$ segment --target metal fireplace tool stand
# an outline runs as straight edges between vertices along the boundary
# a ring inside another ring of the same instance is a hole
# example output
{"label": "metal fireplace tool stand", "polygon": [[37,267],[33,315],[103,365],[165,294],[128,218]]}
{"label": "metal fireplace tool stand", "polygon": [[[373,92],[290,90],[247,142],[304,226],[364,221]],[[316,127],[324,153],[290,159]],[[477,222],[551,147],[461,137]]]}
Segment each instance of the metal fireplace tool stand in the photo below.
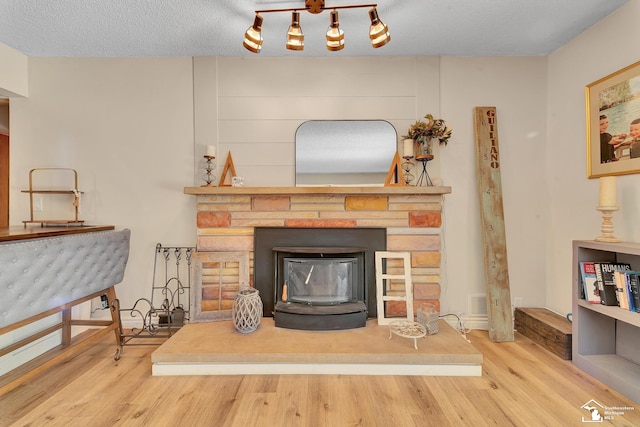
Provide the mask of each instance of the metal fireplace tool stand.
{"label": "metal fireplace tool stand", "polygon": [[[129,330],[124,329],[120,320],[119,335],[120,347],[114,357],[117,361],[121,356],[122,347],[126,345],[158,345],[158,339],[168,339],[189,320],[189,308],[191,281],[191,268],[192,256],[195,251],[195,247],[163,247],[159,242],[155,249],[154,266],[151,295],[150,299],[140,297],[131,308],[121,308],[119,299],[114,300],[112,309],[119,311],[121,320],[125,313],[130,320],[137,321],[137,325]],[[156,339],[151,342],[144,339]]]}

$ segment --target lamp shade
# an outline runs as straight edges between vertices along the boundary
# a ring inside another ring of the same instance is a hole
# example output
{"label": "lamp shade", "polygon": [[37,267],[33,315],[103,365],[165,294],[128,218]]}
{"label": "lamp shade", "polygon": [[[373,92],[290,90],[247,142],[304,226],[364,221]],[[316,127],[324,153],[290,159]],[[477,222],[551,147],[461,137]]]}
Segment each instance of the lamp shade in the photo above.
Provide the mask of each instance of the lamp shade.
{"label": "lamp shade", "polygon": [[339,27],[338,13],[335,9],[331,13],[331,18],[330,25],[326,34],[327,45],[327,49],[331,51],[336,51],[344,49],[344,33]]}
{"label": "lamp shade", "polygon": [[260,14],[256,14],[253,25],[246,31],[244,40],[243,45],[246,49],[254,53],[259,53],[262,47],[263,39],[261,33],[261,28],[263,20]]}
{"label": "lamp shade", "polygon": [[371,20],[371,24],[369,32],[369,36],[373,47],[376,48],[382,47],[390,41],[390,36],[387,25],[380,21],[376,8],[375,7],[369,10],[369,15]]}
{"label": "lamp shade", "polygon": [[304,35],[302,31],[299,23],[300,15],[298,11],[294,11],[292,14],[292,22],[289,28],[287,33],[287,37],[286,48],[290,50],[304,50]]}

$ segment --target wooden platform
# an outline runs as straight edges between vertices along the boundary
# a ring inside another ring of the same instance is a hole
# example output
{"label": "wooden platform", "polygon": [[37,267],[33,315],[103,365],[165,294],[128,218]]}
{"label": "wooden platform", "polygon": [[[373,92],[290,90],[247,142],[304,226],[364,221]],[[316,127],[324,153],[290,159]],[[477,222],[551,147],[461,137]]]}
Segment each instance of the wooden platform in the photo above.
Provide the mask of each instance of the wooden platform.
{"label": "wooden platform", "polygon": [[572,360],[572,325],[566,318],[545,308],[516,308],[514,322],[516,330],[533,341],[565,360]]}
{"label": "wooden platform", "polygon": [[418,340],[418,350],[414,349],[412,339],[406,339],[395,335],[389,340],[389,326],[378,326],[376,320],[368,320],[366,327],[341,331],[306,331],[276,328],[272,318],[263,318],[258,330],[249,334],[239,334],[230,321],[192,324],[186,325],[151,355],[153,376],[176,375],[297,374],[399,375],[468,376],[481,376],[483,355],[442,319],[438,333]]}

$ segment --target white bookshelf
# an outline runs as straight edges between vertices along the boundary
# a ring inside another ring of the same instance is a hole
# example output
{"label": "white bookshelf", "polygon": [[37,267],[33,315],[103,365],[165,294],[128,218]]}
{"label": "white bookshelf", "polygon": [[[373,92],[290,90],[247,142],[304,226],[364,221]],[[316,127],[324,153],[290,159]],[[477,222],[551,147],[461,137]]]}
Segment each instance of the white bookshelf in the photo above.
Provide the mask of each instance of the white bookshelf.
{"label": "white bookshelf", "polygon": [[640,313],[633,312],[613,306],[606,306],[598,304],[590,304],[579,296],[582,285],[579,267],[579,261],[612,262],[625,262],[631,264],[633,270],[640,270],[640,244],[627,242],[609,243],[590,241],[573,241],[573,286],[572,361],[577,367],[640,404]]}

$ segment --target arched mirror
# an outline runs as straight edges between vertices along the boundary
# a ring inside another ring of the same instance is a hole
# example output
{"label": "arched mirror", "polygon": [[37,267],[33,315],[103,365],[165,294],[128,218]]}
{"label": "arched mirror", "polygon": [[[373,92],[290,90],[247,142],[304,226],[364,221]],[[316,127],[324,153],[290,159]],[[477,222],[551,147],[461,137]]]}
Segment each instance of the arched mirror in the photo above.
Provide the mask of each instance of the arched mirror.
{"label": "arched mirror", "polygon": [[314,120],[305,122],[299,126],[296,132],[296,186],[365,186],[384,185],[385,180],[397,148],[397,132],[389,122],[382,120]]}

